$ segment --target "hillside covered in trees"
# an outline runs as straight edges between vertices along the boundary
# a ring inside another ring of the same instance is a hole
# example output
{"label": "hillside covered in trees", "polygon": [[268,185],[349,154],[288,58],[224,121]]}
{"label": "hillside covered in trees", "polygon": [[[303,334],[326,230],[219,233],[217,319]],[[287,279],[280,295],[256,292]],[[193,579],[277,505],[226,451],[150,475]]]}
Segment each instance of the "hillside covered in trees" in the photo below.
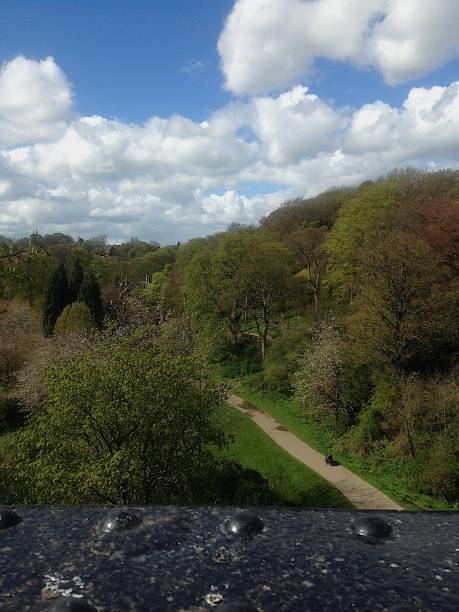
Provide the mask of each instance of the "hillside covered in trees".
{"label": "hillside covered in trees", "polygon": [[336,188],[311,199],[289,201],[253,226],[230,225],[225,232],[166,247],[134,239],[122,245],[108,245],[103,236],[84,241],[61,234],[32,236],[15,242],[0,236],[0,431],[2,435],[1,500],[14,503],[73,503],[86,502],[282,504],[286,499],[261,475],[220,454],[229,441],[219,416],[224,406],[223,378],[230,386],[240,385],[290,405],[300,419],[331,436],[333,452],[377,477],[399,483],[400,498],[419,500],[419,507],[456,507],[459,502],[459,389],[458,385],[459,309],[459,171],[422,172],[404,169],[353,188]]}

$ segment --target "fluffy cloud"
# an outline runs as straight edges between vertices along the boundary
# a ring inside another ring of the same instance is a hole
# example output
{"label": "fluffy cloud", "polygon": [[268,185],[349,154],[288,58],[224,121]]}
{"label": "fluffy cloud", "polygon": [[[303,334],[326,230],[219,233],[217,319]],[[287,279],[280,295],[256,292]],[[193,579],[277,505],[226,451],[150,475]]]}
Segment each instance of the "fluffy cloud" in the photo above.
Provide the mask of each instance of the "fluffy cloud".
{"label": "fluffy cloud", "polygon": [[373,66],[381,71],[387,83],[392,84],[419,77],[431,71],[459,52],[459,3],[454,0],[271,0],[238,0],[227,20],[218,44],[227,89],[238,95],[262,93],[297,82],[311,70],[315,58],[323,57],[331,60],[348,61],[360,66]]}
{"label": "fluffy cloud", "polygon": [[[168,242],[221,230],[233,221],[253,223],[283,201],[297,195],[311,195],[335,185],[351,184],[374,177],[395,167],[409,165],[432,166],[436,164],[457,167],[459,160],[459,81],[447,87],[413,88],[400,108],[395,108],[382,101],[367,104],[353,111],[334,108],[303,87],[297,86],[277,96],[259,96],[246,101],[236,101],[222,108],[199,124],[179,115],[168,118],[152,117],[143,125],[128,124],[99,116],[83,117],[72,111],[70,90],[66,80],[53,60],[44,60],[51,74],[57,75],[68,98],[56,96],[56,89],[40,90],[44,107],[40,112],[27,114],[21,125],[9,128],[8,139],[0,148],[0,233],[21,235],[38,227],[41,232],[61,231],[85,236],[106,232],[112,240],[125,239],[131,235]],[[31,75],[41,74],[43,63],[17,59],[2,68],[10,83],[21,82],[25,65]],[[9,126],[15,125],[10,112]]]}
{"label": "fluffy cloud", "polygon": [[38,62],[20,56],[0,67],[0,145],[16,144],[20,142],[35,142],[54,138],[62,129],[66,120],[71,119],[72,99],[71,89],[64,75],[51,57]]}

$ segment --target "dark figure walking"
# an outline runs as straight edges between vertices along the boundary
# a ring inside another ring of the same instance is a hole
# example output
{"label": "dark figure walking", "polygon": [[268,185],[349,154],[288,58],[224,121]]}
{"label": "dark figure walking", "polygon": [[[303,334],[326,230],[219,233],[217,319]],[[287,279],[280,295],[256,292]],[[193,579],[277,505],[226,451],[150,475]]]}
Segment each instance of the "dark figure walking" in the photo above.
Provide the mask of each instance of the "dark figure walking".
{"label": "dark figure walking", "polygon": [[326,454],[325,457],[325,463],[328,465],[333,465],[333,458],[331,454]]}

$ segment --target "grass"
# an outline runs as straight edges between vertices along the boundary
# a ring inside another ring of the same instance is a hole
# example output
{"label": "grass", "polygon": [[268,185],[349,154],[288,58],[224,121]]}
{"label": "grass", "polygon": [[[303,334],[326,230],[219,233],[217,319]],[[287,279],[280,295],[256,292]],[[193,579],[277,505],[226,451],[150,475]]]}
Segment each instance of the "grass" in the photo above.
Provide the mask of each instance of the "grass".
{"label": "grass", "polygon": [[5,450],[7,447],[14,434],[14,432],[7,432],[0,435],[0,466],[2,463]]}
{"label": "grass", "polygon": [[282,496],[286,503],[303,507],[326,508],[351,508],[352,506],[342,494],[314,472],[292,457],[275,443],[248,418],[229,406],[224,408],[218,416],[219,424],[227,434],[233,436],[233,441],[228,448],[218,452],[219,456],[235,460],[244,466],[258,471],[269,483],[272,489]]}
{"label": "grass", "polygon": [[[254,389],[250,385],[250,376],[230,382],[232,389],[236,394],[260,408],[272,416],[280,423],[316,450],[324,454],[333,450],[334,445],[338,438],[336,434],[325,426],[315,422],[308,421],[302,416],[293,400],[286,398],[273,397]],[[408,478],[402,469],[396,469],[386,465],[374,466],[363,458],[344,455],[333,451],[333,455],[346,467],[389,496],[405,508],[409,510],[458,510],[457,506],[410,490]]]}

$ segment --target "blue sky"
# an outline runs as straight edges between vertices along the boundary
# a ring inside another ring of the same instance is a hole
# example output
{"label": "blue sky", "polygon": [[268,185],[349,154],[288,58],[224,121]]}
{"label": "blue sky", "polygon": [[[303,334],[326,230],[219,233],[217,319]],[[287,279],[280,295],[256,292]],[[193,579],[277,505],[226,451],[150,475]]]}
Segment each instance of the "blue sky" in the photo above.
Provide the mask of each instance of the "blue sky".
{"label": "blue sky", "polygon": [[100,114],[109,117],[118,117],[124,121],[141,123],[154,114],[166,116],[177,112],[200,122],[214,109],[221,107],[232,97],[223,90],[216,43],[225,19],[233,4],[231,0],[122,0],[2,0],[2,16],[0,20],[0,57],[3,62],[20,54],[30,58],[39,59],[49,56],[53,57],[75,87],[78,111],[85,115]]}
{"label": "blue sky", "polygon": [[233,221],[253,223],[289,197],[313,195],[336,184],[354,184],[401,166],[457,167],[459,162],[459,2],[453,0],[133,0],[3,0],[0,15],[0,233],[13,236],[26,234],[37,226],[42,232],[57,231],[86,235],[107,234],[111,240],[123,240],[133,235],[166,243],[220,230]]}

